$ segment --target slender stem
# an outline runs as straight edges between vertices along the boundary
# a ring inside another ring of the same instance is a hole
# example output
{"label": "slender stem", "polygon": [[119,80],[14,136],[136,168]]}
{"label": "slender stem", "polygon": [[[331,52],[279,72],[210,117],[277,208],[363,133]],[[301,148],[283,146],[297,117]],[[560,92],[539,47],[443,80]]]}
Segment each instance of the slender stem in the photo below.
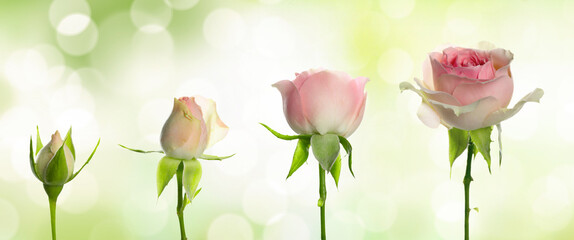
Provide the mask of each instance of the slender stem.
{"label": "slender stem", "polygon": [[469,138],[468,148],[467,152],[468,152],[467,158],[466,173],[463,181],[465,192],[465,240],[469,240],[469,215],[471,210],[469,206],[469,200],[470,184],[473,180],[471,176],[471,168],[472,160],[474,149],[474,145],[470,139]]}
{"label": "slender stem", "polygon": [[50,211],[51,224],[52,240],[56,240],[56,205],[57,199],[59,195],[63,188],[63,185],[52,185],[44,184],[44,189],[48,196]]}
{"label": "slender stem", "polygon": [[184,199],[184,197],[182,193],[183,188],[182,184],[183,166],[183,161],[178,167],[178,168],[176,172],[177,182],[178,196],[177,209],[177,214],[179,222],[181,238],[181,240],[187,240],[186,234],[185,231],[184,219],[183,210],[185,206]]}
{"label": "slender stem", "polygon": [[49,201],[50,212],[51,222],[51,226],[52,240],[56,240],[56,205],[57,199],[55,198],[50,198]]}
{"label": "slender stem", "polygon": [[321,240],[326,240],[325,216],[325,210],[326,194],[327,194],[325,182],[325,169],[324,171],[320,165],[319,166],[319,176],[320,184],[319,189],[320,197],[318,205],[320,207],[321,223]]}

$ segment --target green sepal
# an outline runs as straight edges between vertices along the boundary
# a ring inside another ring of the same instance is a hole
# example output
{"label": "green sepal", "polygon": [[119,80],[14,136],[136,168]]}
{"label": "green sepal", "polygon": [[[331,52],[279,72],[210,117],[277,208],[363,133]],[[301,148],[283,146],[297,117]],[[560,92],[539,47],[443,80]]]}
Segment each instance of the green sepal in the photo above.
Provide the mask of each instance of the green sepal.
{"label": "green sepal", "polygon": [[44,171],[43,178],[43,182],[48,185],[63,185],[68,179],[68,170],[65,153],[64,149],[64,145],[62,145],[55,154],[53,158],[49,161]]}
{"label": "green sepal", "polygon": [[307,161],[309,154],[310,140],[308,139],[299,139],[297,145],[297,146],[293,155],[292,163],[287,177],[285,178],[287,179],[301,166]]}
{"label": "green sepal", "polygon": [[337,188],[338,188],[338,184],[340,175],[341,167],[341,155],[338,155],[338,156],[330,171],[331,174],[335,182]]}
{"label": "green sepal", "polygon": [[339,139],[337,135],[333,134],[327,134],[323,135],[313,135],[311,138],[311,144],[313,153],[315,157],[319,162],[321,166],[325,171],[329,172],[336,160],[339,154],[340,150]]}
{"label": "green sepal", "polygon": [[195,192],[194,197],[194,198],[201,192],[202,188],[200,188]]}
{"label": "green sepal", "polygon": [[121,144],[117,144],[121,147],[134,152],[146,154],[149,153],[161,153],[163,154],[164,152],[159,150],[157,151],[151,151],[135,149],[127,147]]}
{"label": "green sepal", "polygon": [[39,176],[36,170],[36,166],[34,156],[33,142],[32,137],[31,135],[30,142],[30,152],[29,156],[30,160],[30,164],[32,172],[37,179],[41,181],[42,181]]}
{"label": "green sepal", "polygon": [[87,160],[86,161],[82,166],[77,172],[73,174],[67,182],[68,182],[74,179],[83,169],[91,160],[95,153],[100,143],[100,140],[102,139],[98,139],[98,141],[94,149]]}
{"label": "green sepal", "polygon": [[157,186],[157,197],[159,198],[161,194],[175,174],[180,164],[182,164],[182,160],[178,159],[176,159],[165,156],[160,160],[158,164],[156,176]]}
{"label": "green sepal", "polygon": [[352,147],[349,141],[345,138],[341,136],[339,136],[339,141],[347,153],[348,155],[348,161],[350,173],[351,173],[353,177],[355,177],[354,173],[352,169]]}
{"label": "green sepal", "polygon": [[[191,202],[187,196],[187,195],[188,194],[184,195],[183,205],[182,207],[182,211],[184,210],[186,206],[190,204]],[[195,193],[193,198],[194,198],[198,195],[202,188],[199,188]]]}
{"label": "green sepal", "polygon": [[481,154],[486,161],[488,165],[489,172],[491,173],[491,162],[490,149],[491,137],[491,133],[493,129],[492,126],[488,126],[490,127],[487,127],[475,130],[469,131],[471,139],[474,144],[476,148]]}
{"label": "green sepal", "polygon": [[202,175],[202,169],[201,165],[199,161],[195,159],[185,160],[183,162],[184,166],[182,180],[183,186],[186,191],[186,194],[190,201],[192,201],[194,197]]}
{"label": "green sepal", "polygon": [[448,130],[449,138],[449,154],[450,168],[452,173],[452,167],[454,162],[464,151],[467,148],[468,144],[469,136],[468,131],[459,129],[457,128],[452,128]]}
{"label": "green sepal", "polygon": [[56,201],[63,188],[63,185],[54,185],[44,184],[43,186],[48,197],[50,201]]}
{"label": "green sepal", "polygon": [[472,209],[474,210],[478,213],[479,213],[479,209],[480,208],[476,207]]}
{"label": "green sepal", "polygon": [[39,131],[39,127],[37,125],[37,132],[36,145],[36,149],[35,156],[37,156],[37,155],[43,147],[42,141],[41,140]]}
{"label": "green sepal", "polygon": [[262,123],[259,123],[263,126],[270,132],[275,136],[280,139],[286,140],[290,140],[306,138],[310,138],[312,136],[310,135],[285,135],[281,134],[276,131],[272,129],[268,126]]}
{"label": "green sepal", "polygon": [[74,147],[71,135],[72,133],[72,127],[70,127],[70,128],[66,135],[65,140],[64,142],[66,146],[68,146],[69,149],[72,154],[74,161],[76,160],[75,149],[75,147]]}
{"label": "green sepal", "polygon": [[198,157],[199,159],[208,160],[216,160],[220,161],[234,156],[235,154],[230,155],[221,157],[219,156],[203,154],[199,157]]}

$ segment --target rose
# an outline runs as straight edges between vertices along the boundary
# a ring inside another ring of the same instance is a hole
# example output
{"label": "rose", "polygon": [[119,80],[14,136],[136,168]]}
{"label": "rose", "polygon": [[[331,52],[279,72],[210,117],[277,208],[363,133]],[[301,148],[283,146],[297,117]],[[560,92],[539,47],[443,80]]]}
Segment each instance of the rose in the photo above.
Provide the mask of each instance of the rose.
{"label": "rose", "polygon": [[296,132],[300,134],[320,134],[322,135],[330,133],[345,137],[350,136],[358,127],[362,119],[365,107],[366,99],[366,94],[364,88],[368,79],[364,77],[352,78],[346,73],[337,71],[319,70],[312,69],[296,75],[296,79],[292,81],[285,80],[272,84],[282,93],[284,113],[290,127]]}
{"label": "rose", "polygon": [[422,84],[419,79],[414,79],[419,86],[420,90],[405,82],[401,84],[401,89],[407,89],[415,91],[424,99],[417,114],[420,120],[430,127],[436,127],[441,123],[449,128],[453,127],[465,130],[473,130],[495,125],[517,113],[526,102],[539,101],[543,94],[542,89],[537,89],[522,99],[511,109],[507,109],[512,96],[514,84],[510,69],[510,63],[514,57],[510,51],[502,49],[482,50],[453,47],[449,47],[440,52],[429,53],[429,60],[423,67],[425,74]]}
{"label": "rose", "polygon": [[[53,185],[63,185],[73,174],[75,160],[73,155],[68,146],[64,144],[64,142],[61,138],[60,134],[57,130],[51,137],[50,142],[45,145],[39,152],[36,159],[35,170],[39,179],[46,184]],[[65,162],[65,165],[61,165],[60,162]],[[60,155],[56,154],[62,149]],[[64,161],[60,161],[61,160],[62,156]]]}
{"label": "rose", "polygon": [[174,99],[173,111],[163,126],[160,140],[162,148],[167,156],[173,158],[186,160],[196,158],[202,156],[204,150],[224,138],[228,131],[228,127],[221,121],[216,111],[216,105],[213,100],[204,98],[200,96],[182,97],[178,99]]}

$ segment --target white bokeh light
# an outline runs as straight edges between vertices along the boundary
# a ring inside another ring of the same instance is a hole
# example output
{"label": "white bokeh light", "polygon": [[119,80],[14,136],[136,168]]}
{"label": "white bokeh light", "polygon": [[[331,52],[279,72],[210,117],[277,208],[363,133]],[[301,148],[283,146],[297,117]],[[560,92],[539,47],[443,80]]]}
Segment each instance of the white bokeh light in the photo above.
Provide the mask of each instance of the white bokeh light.
{"label": "white bokeh light", "polygon": [[48,70],[48,67],[45,59],[43,55],[34,49],[27,49],[25,50],[19,50],[12,53],[8,58],[4,66],[4,73],[6,77],[13,86],[21,90],[27,90],[27,89],[45,85],[47,80],[46,74]]}
{"label": "white bokeh light", "polygon": [[166,2],[161,1],[157,0],[135,0],[132,4],[130,12],[131,18],[135,26],[139,28],[142,32],[154,33],[162,31],[168,26],[171,21],[172,15],[172,11]]}
{"label": "white bokeh light", "polygon": [[409,53],[401,49],[396,48],[392,48],[387,50],[383,53],[379,59],[377,67],[378,72],[382,79],[386,81],[387,83],[395,85],[401,82],[406,81],[411,81],[411,77],[413,72],[414,64],[412,58]]}
{"label": "white bokeh light", "polygon": [[380,0],[379,2],[382,10],[385,14],[391,18],[398,19],[406,17],[410,15],[414,8],[415,4],[415,0],[404,0],[400,1],[386,0]]}
{"label": "white bokeh light", "polygon": [[262,19],[260,23],[254,28],[254,43],[258,52],[264,56],[272,58],[283,58],[291,55],[294,49],[294,41],[296,40],[293,28],[288,22],[279,17],[270,17]]}
{"label": "white bokeh light", "polygon": [[128,229],[131,232],[140,236],[149,236],[157,233],[162,230],[167,223],[168,215],[171,216],[171,211],[167,211],[167,203],[164,201],[159,201],[149,196],[155,196],[155,189],[150,188],[148,189],[138,189],[138,191],[133,191],[133,194],[124,201],[122,209],[125,224]]}
{"label": "white bokeh light", "polygon": [[90,20],[86,27],[82,31],[72,35],[63,34],[59,31],[57,37],[58,44],[63,51],[71,55],[79,56],[84,55],[92,51],[95,47],[98,41],[99,33],[97,27],[94,22]]}
{"label": "white bokeh light", "polygon": [[242,41],[246,33],[245,22],[240,14],[230,9],[218,9],[211,12],[206,18],[203,24],[203,34],[208,44],[217,49],[225,50],[229,50],[238,46]]}
{"label": "white bokeh light", "polygon": [[309,230],[305,221],[300,217],[296,215],[292,214],[286,214],[279,217],[268,224],[267,225],[263,233],[263,240],[294,240],[292,239],[301,240],[306,240],[310,239],[310,235]]}
{"label": "white bokeh light", "polygon": [[71,14],[79,14],[87,16],[91,16],[91,11],[90,6],[88,2],[84,0],[54,0],[50,5],[49,14],[49,18],[50,22],[55,29],[57,29],[63,20],[65,18]]}
{"label": "white bokeh light", "polygon": [[259,224],[263,225],[267,223],[272,219],[285,213],[288,205],[286,194],[279,192],[277,188],[273,188],[270,184],[262,181],[258,181],[250,184],[245,191],[243,197],[243,210],[248,217],[253,221]]}
{"label": "white bokeh light", "polygon": [[173,104],[173,99],[165,98],[159,99],[153,99],[144,103],[140,109],[138,116],[138,124],[140,133],[148,142],[153,143],[157,143],[160,138],[160,130],[171,112]]}
{"label": "white bokeh light", "polygon": [[68,36],[76,35],[82,32],[87,28],[90,23],[91,20],[89,16],[82,14],[75,13],[67,16],[58,24],[57,30],[60,34]]}
{"label": "white bokeh light", "polygon": [[217,217],[210,225],[208,230],[207,239],[210,240],[221,240],[225,239],[242,240],[252,240],[254,234],[251,226],[248,221],[244,218],[238,215],[232,214],[226,214]]}
{"label": "white bokeh light", "polygon": [[199,1],[200,0],[164,0],[167,5],[172,8],[176,10],[186,10],[190,9],[196,5]]}
{"label": "white bokeh light", "polygon": [[0,240],[4,240],[13,239],[13,237],[18,231],[19,226],[20,222],[20,217],[18,212],[16,208],[9,202],[1,198],[0,199]]}

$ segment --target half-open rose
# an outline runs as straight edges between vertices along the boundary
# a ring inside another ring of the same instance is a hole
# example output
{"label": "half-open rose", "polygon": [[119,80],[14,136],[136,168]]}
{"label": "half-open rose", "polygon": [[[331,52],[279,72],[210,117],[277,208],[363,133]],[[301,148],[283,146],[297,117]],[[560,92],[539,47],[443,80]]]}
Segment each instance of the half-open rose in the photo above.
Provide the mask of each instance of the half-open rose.
{"label": "half-open rose", "polygon": [[526,102],[538,102],[543,95],[542,89],[536,89],[524,97],[512,108],[507,108],[512,97],[514,85],[510,69],[510,63],[514,57],[510,51],[499,48],[487,51],[466,48],[450,47],[440,52],[429,53],[429,60],[423,67],[425,72],[423,80],[415,79],[420,89],[415,88],[412,84],[405,82],[400,84],[401,90],[411,90],[419,94],[423,100],[417,115],[421,121],[430,127],[436,127],[441,123],[449,128],[453,127],[464,130],[473,130],[495,125],[517,113]]}

